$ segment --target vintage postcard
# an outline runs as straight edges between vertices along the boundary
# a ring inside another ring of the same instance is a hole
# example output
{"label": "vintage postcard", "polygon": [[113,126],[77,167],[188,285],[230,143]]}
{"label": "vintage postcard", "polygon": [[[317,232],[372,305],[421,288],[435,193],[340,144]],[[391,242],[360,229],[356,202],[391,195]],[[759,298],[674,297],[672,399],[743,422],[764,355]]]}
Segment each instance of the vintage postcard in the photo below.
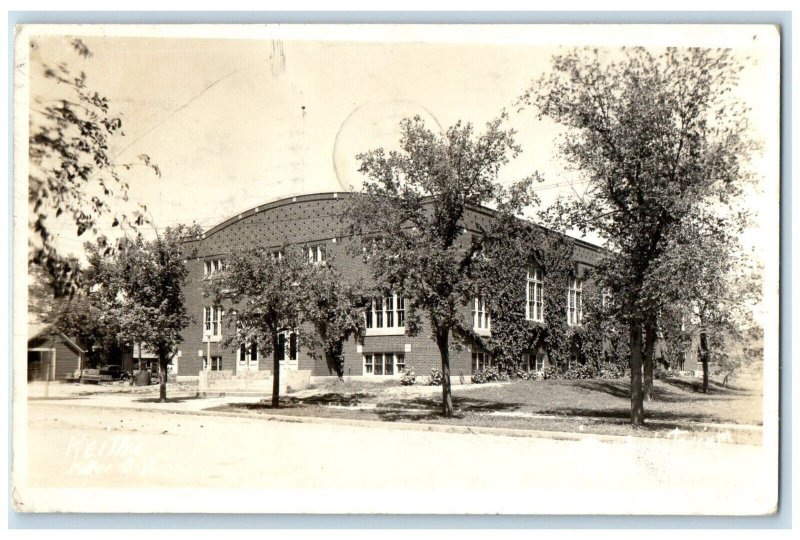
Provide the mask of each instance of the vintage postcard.
{"label": "vintage postcard", "polygon": [[177,513],[765,515],[778,509],[780,78],[780,30],[767,25],[27,25],[15,29],[14,138],[13,504],[16,512]]}

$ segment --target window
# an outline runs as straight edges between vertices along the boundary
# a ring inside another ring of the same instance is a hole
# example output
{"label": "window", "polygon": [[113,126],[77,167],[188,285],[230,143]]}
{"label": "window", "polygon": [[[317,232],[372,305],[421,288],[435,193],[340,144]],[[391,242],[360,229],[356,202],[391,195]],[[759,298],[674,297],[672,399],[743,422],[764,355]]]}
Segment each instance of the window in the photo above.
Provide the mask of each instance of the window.
{"label": "window", "polygon": [[292,361],[297,360],[297,335],[294,331],[289,334],[289,343],[288,358]]}
{"label": "window", "polygon": [[397,296],[396,299],[396,305],[395,310],[397,317],[396,319],[397,323],[397,327],[404,328],[405,314],[405,309],[404,298]]}
{"label": "window", "polygon": [[206,260],[204,263],[204,277],[211,278],[215,273],[220,271],[224,268],[222,259],[215,259],[213,260]]}
{"label": "window", "polygon": [[366,327],[368,331],[372,330],[372,334],[380,334],[382,330],[397,333],[404,333],[405,315],[405,303],[403,298],[397,295],[391,294],[385,297],[373,298],[370,308],[365,312],[366,323]]}
{"label": "window", "polygon": [[271,257],[272,255],[273,260],[280,261],[282,260],[283,256],[283,250],[276,250],[271,252]]}
{"label": "window", "polygon": [[491,321],[485,299],[481,297],[473,299],[472,314],[472,318],[473,328],[476,330],[483,330],[488,331],[491,327]]}
{"label": "window", "polygon": [[315,246],[308,246],[306,250],[308,260],[314,264],[320,264],[326,260],[326,252],[324,244],[320,244]]}
{"label": "window", "polygon": [[543,281],[541,268],[537,265],[529,265],[527,272],[526,303],[526,319],[539,322],[543,322]]}
{"label": "window", "polygon": [[580,325],[582,321],[582,280],[575,278],[570,278],[567,299],[567,321],[569,325]]}
{"label": "window", "polygon": [[605,310],[611,307],[612,294],[608,289],[604,289],[601,296],[601,308]]}
{"label": "window", "polygon": [[474,372],[483,370],[490,366],[490,358],[488,353],[484,352],[472,352],[472,370],[474,374]]}
{"label": "window", "polygon": [[401,374],[405,372],[405,356],[401,353],[374,353],[363,355],[364,361],[364,374],[369,375],[392,376],[390,375]]}
{"label": "window", "polygon": [[203,315],[204,323],[204,335],[208,336],[217,337],[221,336],[221,325],[222,309],[218,307],[205,307]]}
{"label": "window", "polygon": [[208,356],[203,356],[203,369],[206,370],[210,369],[212,371],[222,371],[222,356],[211,356],[211,363],[209,368]]}
{"label": "window", "polygon": [[543,351],[539,351],[535,353],[530,353],[525,355],[525,360],[523,363],[522,368],[528,371],[542,371],[545,365],[545,354]]}

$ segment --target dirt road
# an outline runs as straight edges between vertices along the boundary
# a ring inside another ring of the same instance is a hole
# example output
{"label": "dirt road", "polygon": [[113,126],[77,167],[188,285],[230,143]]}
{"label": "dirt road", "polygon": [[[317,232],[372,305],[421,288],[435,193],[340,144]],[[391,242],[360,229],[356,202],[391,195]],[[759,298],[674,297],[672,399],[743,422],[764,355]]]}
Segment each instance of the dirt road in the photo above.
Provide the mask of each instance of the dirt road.
{"label": "dirt road", "polygon": [[[586,511],[609,513],[760,513],[770,508],[775,483],[761,447],[702,443],[692,440],[623,440],[611,443],[589,437],[576,441],[393,429],[390,425],[360,426],[274,421],[263,419],[87,407],[70,407],[59,402],[29,402],[28,454],[21,458],[16,497],[24,508],[97,511],[338,512],[447,512],[572,513]],[[146,493],[138,488],[156,489]]]}

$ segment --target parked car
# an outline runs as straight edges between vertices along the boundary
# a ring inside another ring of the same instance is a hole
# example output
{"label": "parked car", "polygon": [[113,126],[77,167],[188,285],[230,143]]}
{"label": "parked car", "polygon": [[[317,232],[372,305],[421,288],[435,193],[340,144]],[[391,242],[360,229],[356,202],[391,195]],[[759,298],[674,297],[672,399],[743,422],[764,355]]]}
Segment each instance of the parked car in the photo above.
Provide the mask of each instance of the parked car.
{"label": "parked car", "polygon": [[117,365],[109,365],[99,370],[101,376],[110,376],[112,380],[128,380],[131,374],[126,371],[122,370],[121,366]]}

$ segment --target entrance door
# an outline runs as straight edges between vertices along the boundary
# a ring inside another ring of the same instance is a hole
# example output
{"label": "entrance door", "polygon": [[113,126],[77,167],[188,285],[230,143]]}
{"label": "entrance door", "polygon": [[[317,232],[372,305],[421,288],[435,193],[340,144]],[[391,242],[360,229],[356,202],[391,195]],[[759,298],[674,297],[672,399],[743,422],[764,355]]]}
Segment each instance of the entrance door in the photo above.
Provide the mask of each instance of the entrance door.
{"label": "entrance door", "polygon": [[280,335],[278,342],[279,363],[281,370],[298,370],[298,358],[297,335],[295,332],[287,332]]}
{"label": "entrance door", "polygon": [[253,344],[251,345],[242,345],[239,350],[237,364],[237,372],[258,371],[259,367],[259,358],[257,345]]}
{"label": "entrance door", "polygon": [[53,375],[51,372],[50,363],[51,351],[47,349],[37,349],[35,350],[28,350],[28,367],[27,378],[28,382],[35,381],[44,381],[53,379]]}

